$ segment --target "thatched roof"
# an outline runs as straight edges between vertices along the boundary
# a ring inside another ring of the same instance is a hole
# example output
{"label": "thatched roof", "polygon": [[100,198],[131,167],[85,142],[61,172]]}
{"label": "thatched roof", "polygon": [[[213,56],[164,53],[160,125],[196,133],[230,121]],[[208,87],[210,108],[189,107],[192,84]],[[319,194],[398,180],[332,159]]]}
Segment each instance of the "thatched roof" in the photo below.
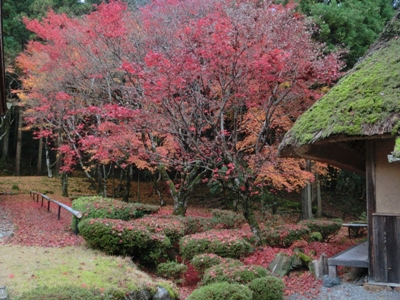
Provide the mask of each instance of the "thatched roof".
{"label": "thatched roof", "polygon": [[[326,162],[342,168],[362,173],[365,168],[364,149],[365,139],[386,138],[392,138],[400,132],[400,10],[388,24],[380,36],[360,62],[339,81],[337,85],[333,88],[298,119],[293,127],[286,135],[280,146],[280,154],[284,157],[303,157]],[[394,154],[398,154],[395,149]]]}

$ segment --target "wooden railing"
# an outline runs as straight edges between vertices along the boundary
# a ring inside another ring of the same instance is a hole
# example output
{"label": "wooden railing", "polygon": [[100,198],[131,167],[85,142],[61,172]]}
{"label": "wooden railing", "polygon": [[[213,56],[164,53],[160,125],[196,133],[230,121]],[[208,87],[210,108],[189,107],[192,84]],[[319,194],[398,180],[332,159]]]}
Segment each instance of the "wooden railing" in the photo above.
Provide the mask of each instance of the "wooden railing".
{"label": "wooden railing", "polygon": [[[32,191],[30,191],[30,194],[34,201],[35,199],[38,204],[40,196],[41,198],[41,205],[43,208],[45,199],[47,202],[47,210],[50,211],[50,203],[54,203],[54,204],[58,205],[58,220],[60,220],[61,211],[61,207],[62,208],[69,212],[75,217],[79,219],[82,218],[82,213],[78,211],[73,209],[67,205],[64,204],[49,197],[38,192]],[[77,226],[78,222],[75,222],[75,226],[74,231],[75,234],[78,234],[78,228]]]}

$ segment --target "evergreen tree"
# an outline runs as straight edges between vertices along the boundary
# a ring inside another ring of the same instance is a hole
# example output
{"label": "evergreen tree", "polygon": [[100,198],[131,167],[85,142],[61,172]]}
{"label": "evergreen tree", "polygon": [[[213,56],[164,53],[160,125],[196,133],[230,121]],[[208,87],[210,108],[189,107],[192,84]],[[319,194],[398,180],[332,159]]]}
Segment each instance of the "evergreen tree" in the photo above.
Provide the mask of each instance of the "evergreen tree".
{"label": "evergreen tree", "polygon": [[335,49],[342,47],[346,48],[350,51],[343,58],[347,64],[347,68],[351,68],[377,38],[386,23],[394,15],[393,1],[389,0],[299,0],[299,8],[301,12],[311,17],[317,27],[313,37],[319,41],[326,43],[327,51],[335,51]]}

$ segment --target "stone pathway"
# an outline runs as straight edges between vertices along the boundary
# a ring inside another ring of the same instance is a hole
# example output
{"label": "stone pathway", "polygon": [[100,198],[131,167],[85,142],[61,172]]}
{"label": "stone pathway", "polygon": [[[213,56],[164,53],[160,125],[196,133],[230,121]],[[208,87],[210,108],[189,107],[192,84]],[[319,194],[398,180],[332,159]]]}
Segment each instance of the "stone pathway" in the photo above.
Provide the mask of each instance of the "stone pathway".
{"label": "stone pathway", "polygon": [[[3,208],[0,208],[0,243],[2,243],[5,237],[8,237],[13,235],[14,230],[14,226],[12,220],[11,214],[7,211],[4,210],[4,206]],[[0,203],[2,201],[1,197],[0,199]]]}

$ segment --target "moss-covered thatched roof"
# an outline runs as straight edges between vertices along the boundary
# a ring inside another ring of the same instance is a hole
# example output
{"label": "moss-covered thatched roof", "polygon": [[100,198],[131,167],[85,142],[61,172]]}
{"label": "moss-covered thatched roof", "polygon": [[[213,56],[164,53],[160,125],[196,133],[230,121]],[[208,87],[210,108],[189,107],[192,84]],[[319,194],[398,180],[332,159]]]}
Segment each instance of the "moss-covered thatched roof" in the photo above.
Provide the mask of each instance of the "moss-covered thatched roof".
{"label": "moss-covered thatched roof", "polygon": [[[293,127],[286,135],[280,146],[281,156],[302,157],[324,161],[352,171],[364,172],[364,139],[390,137],[399,133],[400,123],[400,10],[387,25],[377,41],[359,63],[340,80],[337,85],[333,88],[298,119]],[[398,154],[395,149],[394,155]]]}

